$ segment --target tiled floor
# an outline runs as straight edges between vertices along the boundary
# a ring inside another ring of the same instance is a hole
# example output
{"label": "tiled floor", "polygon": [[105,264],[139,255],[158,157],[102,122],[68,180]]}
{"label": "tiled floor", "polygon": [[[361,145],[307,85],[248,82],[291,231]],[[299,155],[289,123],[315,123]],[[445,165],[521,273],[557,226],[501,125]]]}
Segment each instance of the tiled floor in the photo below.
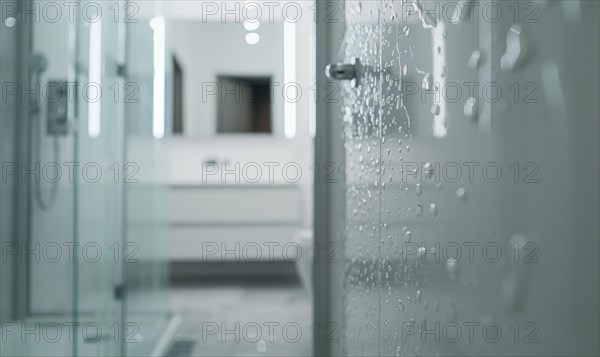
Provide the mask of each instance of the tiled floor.
{"label": "tiled floor", "polygon": [[175,338],[183,340],[192,339],[196,341],[192,356],[310,356],[312,348],[312,332],[311,328],[312,318],[311,301],[306,291],[300,285],[254,284],[239,284],[232,283],[227,285],[214,285],[199,284],[195,286],[172,287],[169,306],[182,317],[183,321]]}

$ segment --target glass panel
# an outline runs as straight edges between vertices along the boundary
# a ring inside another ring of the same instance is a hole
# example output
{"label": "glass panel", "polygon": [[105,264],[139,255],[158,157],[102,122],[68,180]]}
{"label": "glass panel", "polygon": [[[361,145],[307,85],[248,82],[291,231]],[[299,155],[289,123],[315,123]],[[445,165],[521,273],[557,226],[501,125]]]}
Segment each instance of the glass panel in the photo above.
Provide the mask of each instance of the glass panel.
{"label": "glass panel", "polygon": [[83,339],[78,352],[81,356],[119,355],[122,325],[120,305],[116,295],[121,283],[121,270],[123,246],[123,230],[122,225],[123,203],[122,176],[124,141],[123,135],[124,125],[121,108],[123,104],[119,97],[124,84],[118,73],[122,55],[119,53],[120,23],[109,16],[116,9],[123,7],[124,2],[91,2],[82,4],[88,11],[78,22],[78,79],[81,95],[78,108],[77,156],[82,175],[77,187],[77,227],[78,241],[84,254],[79,262],[78,277],[78,313]]}
{"label": "glass panel", "polygon": [[342,108],[346,154],[346,223],[345,261],[348,262],[344,300],[346,307],[344,318],[346,343],[344,352],[350,355],[376,355],[379,330],[379,308],[378,303],[380,278],[378,274],[379,266],[379,239],[380,231],[379,220],[381,185],[379,177],[380,164],[381,124],[380,101],[381,95],[380,60],[380,41],[381,37],[379,24],[380,2],[347,2],[345,9],[346,25],[345,42],[342,48],[342,62],[348,63],[354,58],[359,58],[362,71],[357,85],[347,82],[343,82],[344,104]]}
{"label": "glass panel", "polygon": [[[0,267],[0,333],[6,337],[2,342],[2,354],[24,355],[28,352],[26,347],[20,340],[18,335],[10,336],[8,331],[17,331],[24,323],[20,321],[28,305],[17,302],[25,295],[26,285],[22,283],[22,279],[25,275],[25,261],[19,258],[18,247],[27,240],[25,230],[20,229],[19,212],[24,208],[19,203],[17,192],[24,192],[27,186],[18,176],[18,164],[20,160],[19,117],[23,106],[18,99],[13,96],[7,96],[0,104],[0,159],[2,163],[3,178],[0,182],[0,250],[1,254]],[[19,46],[24,36],[28,35],[28,29],[22,24],[17,22],[18,14],[0,16],[0,43],[2,47],[0,54],[0,82],[5,86],[23,81],[20,67],[22,52]]]}
{"label": "glass panel", "polygon": [[[70,40],[73,29],[65,17],[42,18],[35,9],[41,8],[43,1],[2,2],[2,51],[1,66],[3,87],[12,85],[15,90],[11,96],[2,100],[2,152],[3,173],[5,165],[19,165],[13,176],[2,184],[2,240],[3,244],[2,277],[2,354],[20,356],[73,355],[76,350],[74,323],[76,319],[74,308],[76,301],[75,287],[76,255],[74,225],[74,204],[75,186],[68,178],[68,165],[75,161],[73,136],[69,135],[68,124],[73,118],[73,105],[66,100],[67,82],[75,82],[70,72],[72,62],[73,48]],[[13,276],[5,280],[5,271]]]}
{"label": "glass panel", "polygon": [[[547,2],[460,2],[383,0],[378,2],[346,2],[345,33],[340,59],[348,63],[352,55],[361,59],[357,88],[343,82],[344,109],[338,119],[343,122],[346,166],[346,227],[336,226],[337,231],[343,231],[346,269],[335,277],[344,281],[343,354],[399,356],[428,355],[505,355],[592,354],[599,349],[592,334],[598,334],[598,274],[586,274],[598,270],[597,165],[590,169],[595,180],[575,169],[586,163],[586,156],[598,162],[598,135],[597,105],[590,104],[583,93],[598,92],[598,81],[584,81],[585,76],[597,75],[598,51],[591,34],[598,34],[598,3],[571,1]],[[571,56],[583,50],[588,56]]]}
{"label": "glass panel", "polygon": [[[128,95],[125,100],[126,140],[126,163],[124,168],[126,217],[124,255],[125,284],[126,290],[124,332],[125,351],[128,356],[147,356],[153,353],[169,321],[167,293],[168,275],[167,263],[168,245],[164,220],[166,205],[164,171],[160,170],[168,156],[168,149],[162,136],[167,131],[169,118],[166,114],[170,105],[164,94],[170,68],[166,65],[165,38],[166,24],[162,15],[161,2],[136,2],[138,22],[126,24],[129,40],[127,51],[127,76],[124,95]],[[162,89],[157,81],[163,75]],[[162,124],[162,131],[156,126]],[[163,94],[158,96],[160,89]]]}
{"label": "glass panel", "polygon": [[[58,3],[26,1],[2,2],[0,30],[2,49],[0,58],[2,87],[16,89],[1,104],[0,142],[3,176],[6,168],[15,169],[1,184],[0,228],[2,249],[0,321],[2,338],[2,355],[27,356],[109,356],[131,354],[150,355],[161,340],[160,336],[167,321],[165,292],[166,284],[166,263],[158,253],[165,253],[160,233],[160,175],[156,172],[158,153],[165,154],[153,134],[152,105],[148,113],[140,111],[149,100],[138,95],[152,94],[153,75],[152,48],[149,56],[140,59],[132,56],[144,75],[139,82],[126,82],[125,53],[126,20],[131,20],[131,8],[125,1]],[[125,104],[130,104],[132,123],[141,123],[127,134]],[[147,231],[139,231],[141,215],[151,224]],[[128,314],[122,303],[129,290],[131,304]],[[146,18],[144,28],[152,40],[152,31]],[[126,146],[126,138],[132,138],[130,146]]]}

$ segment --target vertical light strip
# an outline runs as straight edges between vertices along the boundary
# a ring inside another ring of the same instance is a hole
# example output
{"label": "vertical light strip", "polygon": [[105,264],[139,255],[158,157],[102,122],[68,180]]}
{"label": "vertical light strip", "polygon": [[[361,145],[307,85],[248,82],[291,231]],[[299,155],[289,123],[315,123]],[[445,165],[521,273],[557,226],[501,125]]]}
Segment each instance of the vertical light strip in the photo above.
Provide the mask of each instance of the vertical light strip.
{"label": "vertical light strip", "polygon": [[153,89],[153,136],[158,139],[164,137],[165,133],[165,83],[166,69],[165,58],[166,54],[165,33],[165,21],[163,16],[154,17],[150,22],[150,26],[153,30],[153,58],[154,66]]}
{"label": "vertical light strip", "polygon": [[[102,26],[101,19],[98,18],[97,21],[90,24],[89,41],[89,73],[88,78],[90,82],[89,88],[101,89],[102,71]],[[90,101],[88,104],[88,133],[91,138],[99,138],[101,131],[101,110],[102,104],[99,91],[95,96],[88,96],[91,98],[96,98],[95,102]]]}
{"label": "vertical light strip", "polygon": [[[296,133],[296,100],[299,99],[298,96],[296,80],[296,24],[288,21],[284,21],[284,133],[285,137],[290,139],[295,137]],[[288,94],[288,91],[294,95]]]}
{"label": "vertical light strip", "polygon": [[444,36],[445,26],[441,20],[432,30],[433,54],[433,82],[434,90],[439,92],[434,98],[434,105],[438,105],[435,101],[439,98],[439,110],[434,116],[433,121],[433,133],[435,137],[442,138],[447,135],[447,112],[446,103],[443,92],[445,88],[446,53],[446,49]]}
{"label": "vertical light strip", "polygon": [[309,135],[312,139],[316,137],[316,129],[317,91],[316,89],[318,85],[316,79],[316,25],[314,21],[309,21],[310,25],[310,37],[309,54],[310,62],[309,67],[310,79],[309,83],[314,85],[311,96],[309,106]]}

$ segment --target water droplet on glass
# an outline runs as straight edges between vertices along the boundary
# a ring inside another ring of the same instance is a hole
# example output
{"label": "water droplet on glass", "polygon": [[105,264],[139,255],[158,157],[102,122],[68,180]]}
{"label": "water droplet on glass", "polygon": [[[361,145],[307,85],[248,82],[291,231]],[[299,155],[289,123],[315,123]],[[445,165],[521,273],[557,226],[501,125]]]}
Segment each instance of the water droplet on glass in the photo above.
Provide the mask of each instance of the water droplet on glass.
{"label": "water droplet on glass", "polygon": [[5,19],[4,23],[6,27],[11,28],[15,26],[16,24],[16,18],[14,17],[9,17]]}
{"label": "water droplet on glass", "polygon": [[465,103],[463,110],[464,110],[464,115],[467,117],[471,118],[475,116],[477,107],[476,104],[476,99],[472,97],[469,97]]}
{"label": "water droplet on glass", "polygon": [[567,117],[562,83],[561,82],[559,70],[557,63],[553,60],[546,60],[542,63],[541,70],[541,76],[544,89],[544,94],[551,110],[557,118],[562,118]]}
{"label": "water droplet on glass", "polygon": [[435,170],[433,166],[430,162],[426,162],[424,166],[424,170],[427,177],[431,177],[435,172]]}
{"label": "water droplet on glass", "polygon": [[429,213],[432,218],[435,218],[437,215],[437,208],[435,204],[433,203],[432,202],[429,206]]}
{"label": "water droplet on glass", "polygon": [[465,188],[461,187],[456,190],[456,195],[462,200],[464,200],[466,197],[466,192]]}
{"label": "water droplet on glass", "polygon": [[419,202],[419,204],[417,204],[416,213],[417,216],[422,216],[422,206]]}
{"label": "water droplet on glass", "polygon": [[422,84],[422,88],[426,90],[430,90],[432,83],[431,84],[432,80],[431,75],[430,73],[426,73],[423,79]]}
{"label": "water droplet on glass", "polygon": [[258,352],[265,353],[267,350],[267,346],[265,341],[263,340],[259,340],[256,345],[256,348]]}
{"label": "water droplet on glass", "polygon": [[417,196],[420,196],[422,192],[422,188],[420,183],[417,183],[415,188],[415,192]]}
{"label": "water droplet on glass", "polygon": [[468,67],[472,69],[476,69],[479,67],[480,57],[481,59],[481,54],[480,50],[475,50],[471,55],[468,61]]}
{"label": "water droplet on glass", "polygon": [[457,263],[455,258],[448,258],[446,262],[446,268],[449,276],[451,280],[455,280],[457,276],[457,270],[458,268]]}
{"label": "water droplet on glass", "polygon": [[502,56],[500,62],[500,66],[503,71],[508,72],[512,71],[519,60],[523,55],[523,46],[521,38],[522,29],[519,25],[513,24],[509,29],[506,40],[507,41],[506,48],[506,52]]}
{"label": "water droplet on glass", "polygon": [[527,244],[528,240],[524,236],[520,234],[515,234],[517,235],[513,235],[510,239],[510,244],[513,249],[523,249],[523,247]]}

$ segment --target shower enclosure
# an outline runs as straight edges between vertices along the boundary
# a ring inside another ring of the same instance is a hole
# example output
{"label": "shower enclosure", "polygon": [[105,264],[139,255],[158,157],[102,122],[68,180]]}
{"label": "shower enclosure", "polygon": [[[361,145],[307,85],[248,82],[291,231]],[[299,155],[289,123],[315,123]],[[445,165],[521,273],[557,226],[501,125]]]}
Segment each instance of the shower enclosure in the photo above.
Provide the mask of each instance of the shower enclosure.
{"label": "shower enclosure", "polygon": [[[167,276],[163,237],[159,235],[161,184],[155,171],[160,162],[161,141],[153,130],[153,118],[167,120],[164,107],[161,112],[148,112],[144,102],[157,90],[153,60],[153,30],[149,23],[156,9],[122,1],[99,1],[52,2],[23,0],[2,2],[0,32],[2,93],[0,131],[0,155],[2,159],[1,206],[1,292],[0,311],[2,355],[57,356],[151,355],[156,353],[169,320],[165,296]],[[134,67],[128,65],[128,57],[142,55]],[[131,33],[136,33],[139,39],[127,46]]]}
{"label": "shower enclosure", "polygon": [[[591,1],[385,1],[329,1],[317,2],[317,63],[319,88],[336,88],[337,99],[325,98],[318,103],[317,162],[333,162],[340,168],[333,180],[322,180],[317,183],[316,232],[318,247],[333,245],[337,254],[315,262],[315,324],[317,354],[370,356],[499,355],[596,355],[599,349],[598,215],[599,109],[597,100],[599,69],[599,3]],[[326,65],[338,62],[328,69],[332,79],[324,77]]]}

